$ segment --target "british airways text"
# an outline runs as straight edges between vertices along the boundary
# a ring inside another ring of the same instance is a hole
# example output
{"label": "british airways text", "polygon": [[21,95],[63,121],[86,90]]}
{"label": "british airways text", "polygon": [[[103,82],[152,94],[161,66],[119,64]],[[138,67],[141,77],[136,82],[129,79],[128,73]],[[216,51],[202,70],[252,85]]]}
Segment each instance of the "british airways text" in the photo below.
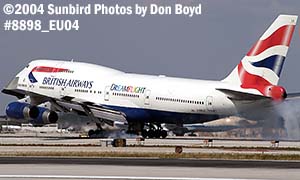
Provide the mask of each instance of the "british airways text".
{"label": "british airways text", "polygon": [[94,81],[81,80],[75,79],[68,79],[58,78],[48,77],[44,77],[42,84],[44,85],[57,86],[69,87],[82,88],[86,88],[91,89],[93,85]]}

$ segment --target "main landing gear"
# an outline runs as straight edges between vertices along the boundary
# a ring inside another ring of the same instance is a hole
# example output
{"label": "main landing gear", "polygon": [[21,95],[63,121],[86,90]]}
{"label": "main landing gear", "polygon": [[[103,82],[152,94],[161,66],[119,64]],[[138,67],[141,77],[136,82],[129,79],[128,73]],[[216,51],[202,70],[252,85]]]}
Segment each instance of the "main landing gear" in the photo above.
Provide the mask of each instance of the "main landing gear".
{"label": "main landing gear", "polygon": [[[135,123],[132,122],[128,123],[128,129],[126,133],[130,134],[141,135],[145,138],[166,138],[168,134],[168,132],[162,128],[160,124],[148,123],[149,124],[139,123]],[[97,123],[97,129],[95,130],[92,129],[88,131],[88,136],[93,138],[97,137],[98,138],[106,137],[108,134],[108,132],[102,129],[101,124],[99,123]],[[144,126],[145,124],[146,128],[144,130]]]}
{"label": "main landing gear", "polygon": [[94,130],[92,129],[88,131],[88,136],[91,137],[104,137],[104,132],[101,126],[101,124],[97,123],[96,122],[97,128],[98,129]]}
{"label": "main landing gear", "polygon": [[142,134],[143,137],[146,138],[163,138],[163,139],[167,137],[167,133],[168,134],[166,130],[163,130],[163,129],[160,124],[155,124],[149,123],[148,125],[149,129],[143,129]]}

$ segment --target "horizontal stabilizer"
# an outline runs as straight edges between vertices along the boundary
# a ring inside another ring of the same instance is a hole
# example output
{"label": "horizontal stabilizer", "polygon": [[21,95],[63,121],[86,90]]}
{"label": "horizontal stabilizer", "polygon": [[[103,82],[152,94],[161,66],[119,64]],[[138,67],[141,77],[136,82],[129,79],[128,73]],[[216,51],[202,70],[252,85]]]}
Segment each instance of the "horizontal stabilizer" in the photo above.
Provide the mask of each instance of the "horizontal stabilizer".
{"label": "horizontal stabilizer", "polygon": [[296,93],[288,93],[287,95],[287,99],[300,98],[300,92]]}
{"label": "horizontal stabilizer", "polygon": [[266,96],[259,95],[243,92],[227,89],[215,89],[218,90],[227,95],[229,99],[234,100],[245,100],[249,101],[256,100],[267,100],[271,99],[270,97],[266,97]]}

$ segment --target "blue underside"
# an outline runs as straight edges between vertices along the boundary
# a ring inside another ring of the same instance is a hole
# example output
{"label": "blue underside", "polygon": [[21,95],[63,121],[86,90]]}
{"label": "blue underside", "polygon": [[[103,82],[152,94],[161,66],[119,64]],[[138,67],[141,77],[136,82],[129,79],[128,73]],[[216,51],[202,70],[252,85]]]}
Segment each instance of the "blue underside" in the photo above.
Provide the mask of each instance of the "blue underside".
{"label": "blue underside", "polygon": [[200,114],[192,113],[184,113],[156,110],[137,108],[133,108],[116,106],[112,106],[108,105],[110,106],[105,106],[107,107],[114,110],[120,111],[126,114],[126,117],[128,121],[137,121],[148,122],[169,123],[177,123],[182,124],[182,123],[186,124],[193,123],[201,123],[213,120],[215,120],[221,118],[217,115]]}

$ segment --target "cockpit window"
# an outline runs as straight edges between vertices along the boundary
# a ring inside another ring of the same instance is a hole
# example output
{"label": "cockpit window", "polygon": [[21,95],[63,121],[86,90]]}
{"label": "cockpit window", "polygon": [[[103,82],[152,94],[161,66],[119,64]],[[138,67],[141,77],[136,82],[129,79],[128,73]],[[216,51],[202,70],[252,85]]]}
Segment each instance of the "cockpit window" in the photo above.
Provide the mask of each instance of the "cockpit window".
{"label": "cockpit window", "polygon": [[27,69],[29,67],[29,63],[26,67]]}

